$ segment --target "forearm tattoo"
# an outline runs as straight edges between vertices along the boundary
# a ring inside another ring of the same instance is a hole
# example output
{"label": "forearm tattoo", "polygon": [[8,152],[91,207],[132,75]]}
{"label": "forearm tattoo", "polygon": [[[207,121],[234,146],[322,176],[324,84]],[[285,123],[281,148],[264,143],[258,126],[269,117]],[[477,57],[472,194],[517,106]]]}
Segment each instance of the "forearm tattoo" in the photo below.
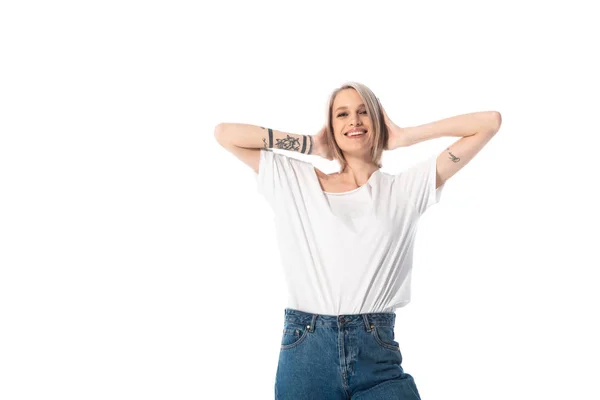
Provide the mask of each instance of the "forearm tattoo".
{"label": "forearm tattoo", "polygon": [[[270,148],[267,144],[266,140],[263,136],[264,150],[268,150],[266,149]],[[269,130],[269,137],[272,143],[272,132],[270,128]],[[261,127],[264,131],[265,128],[261,126]]]}
{"label": "forearm tattoo", "polygon": [[[273,145],[273,131],[269,127],[268,132],[268,143],[266,138],[263,138],[264,148],[266,151],[269,148],[276,148],[290,151],[294,151],[309,155],[312,154],[312,150],[313,144],[311,135],[302,135],[303,141],[302,146],[300,146],[299,138],[292,137],[288,134],[285,139],[276,139],[275,145]],[[308,141],[308,152],[307,149],[307,139]],[[261,126],[262,129],[266,129],[265,128]]]}
{"label": "forearm tattoo", "polygon": [[454,163],[455,161],[455,163],[460,161],[460,158],[455,157],[455,156],[451,153],[449,148],[447,148],[448,152],[449,152],[450,158]]}

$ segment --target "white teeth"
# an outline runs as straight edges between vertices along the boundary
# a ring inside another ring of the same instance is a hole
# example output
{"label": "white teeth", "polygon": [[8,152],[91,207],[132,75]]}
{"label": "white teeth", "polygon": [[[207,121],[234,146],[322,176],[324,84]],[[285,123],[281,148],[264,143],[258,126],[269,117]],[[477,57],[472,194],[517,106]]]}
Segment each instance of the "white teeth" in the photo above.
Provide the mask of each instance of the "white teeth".
{"label": "white teeth", "polygon": [[348,134],[348,136],[355,136],[364,134],[364,132],[356,132]]}

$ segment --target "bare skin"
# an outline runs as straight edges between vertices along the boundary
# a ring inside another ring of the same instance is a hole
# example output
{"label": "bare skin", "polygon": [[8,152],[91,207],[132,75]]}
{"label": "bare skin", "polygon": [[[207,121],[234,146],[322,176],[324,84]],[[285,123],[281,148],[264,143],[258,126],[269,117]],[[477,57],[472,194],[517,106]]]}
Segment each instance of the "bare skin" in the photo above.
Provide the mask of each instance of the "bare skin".
{"label": "bare skin", "polygon": [[[340,91],[334,100],[332,112],[332,122],[334,133],[334,138],[343,152],[348,164],[345,171],[328,175],[315,168],[323,190],[331,193],[351,191],[364,185],[375,171],[379,169],[378,165],[373,164],[370,155],[369,139],[372,134],[370,118],[360,96],[355,90],[350,88]],[[356,128],[365,129],[367,133],[360,138],[352,139],[344,134]]]}
{"label": "bare skin", "polygon": [[339,180],[339,173],[330,174],[326,174],[319,170],[315,166],[315,171],[319,179],[319,182],[322,190],[329,193],[341,193],[351,191],[356,189],[363,185],[358,185],[354,183],[350,183]]}

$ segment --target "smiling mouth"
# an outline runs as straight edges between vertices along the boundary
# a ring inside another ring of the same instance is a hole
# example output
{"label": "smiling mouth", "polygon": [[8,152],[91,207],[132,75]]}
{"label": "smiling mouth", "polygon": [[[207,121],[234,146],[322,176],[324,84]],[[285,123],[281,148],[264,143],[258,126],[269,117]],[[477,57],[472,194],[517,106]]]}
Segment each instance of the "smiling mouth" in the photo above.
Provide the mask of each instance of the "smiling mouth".
{"label": "smiling mouth", "polygon": [[366,131],[361,132],[363,133],[351,133],[353,134],[348,133],[344,134],[345,136],[350,137],[355,137],[359,136],[357,137],[364,136],[366,133]]}

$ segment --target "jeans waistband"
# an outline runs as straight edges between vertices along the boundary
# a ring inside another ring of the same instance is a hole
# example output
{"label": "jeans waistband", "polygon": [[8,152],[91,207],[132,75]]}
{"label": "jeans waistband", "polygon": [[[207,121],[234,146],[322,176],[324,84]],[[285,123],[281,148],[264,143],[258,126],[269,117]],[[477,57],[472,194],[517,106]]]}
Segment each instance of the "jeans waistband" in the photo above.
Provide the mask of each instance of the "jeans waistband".
{"label": "jeans waistband", "polygon": [[369,331],[375,326],[389,326],[394,327],[395,323],[395,313],[371,313],[355,314],[331,315],[326,315],[311,313],[289,308],[285,308],[285,322],[294,323],[307,326],[310,331],[314,331],[317,326],[333,326],[338,327],[363,326]]}

